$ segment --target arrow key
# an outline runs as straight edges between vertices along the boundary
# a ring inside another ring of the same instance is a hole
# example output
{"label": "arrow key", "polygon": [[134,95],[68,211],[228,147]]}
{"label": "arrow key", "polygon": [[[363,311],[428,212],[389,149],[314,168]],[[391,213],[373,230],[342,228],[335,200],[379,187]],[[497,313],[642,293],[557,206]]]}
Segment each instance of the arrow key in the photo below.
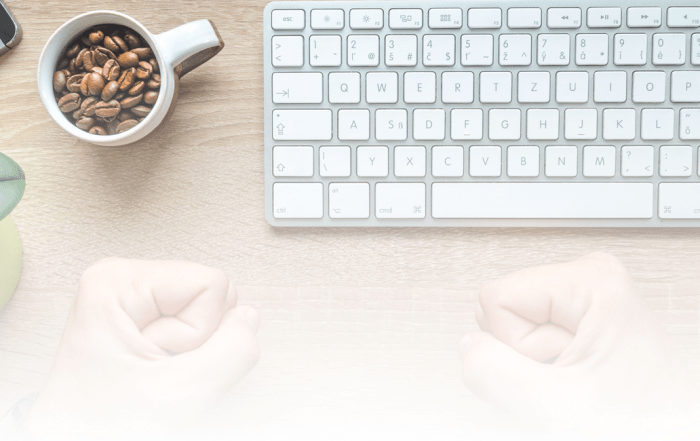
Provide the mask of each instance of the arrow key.
{"label": "arrow key", "polygon": [[277,146],[273,148],[273,174],[277,177],[312,177],[314,165],[313,158],[314,149],[310,146]]}
{"label": "arrow key", "polygon": [[272,65],[276,67],[301,67],[304,63],[304,40],[302,36],[274,36],[272,39]]}

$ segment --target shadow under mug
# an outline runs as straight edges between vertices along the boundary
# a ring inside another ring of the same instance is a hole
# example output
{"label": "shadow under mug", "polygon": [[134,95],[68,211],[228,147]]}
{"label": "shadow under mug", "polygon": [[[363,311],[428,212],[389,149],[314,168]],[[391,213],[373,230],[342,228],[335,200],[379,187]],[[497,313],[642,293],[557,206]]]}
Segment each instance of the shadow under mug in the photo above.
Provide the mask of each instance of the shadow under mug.
{"label": "shadow under mug", "polygon": [[[49,38],[40,56],[37,78],[40,96],[44,106],[53,120],[64,130],[77,138],[94,144],[106,146],[121,146],[141,140],[165,124],[173,112],[178,97],[179,79],[186,74],[215,56],[225,46],[214,25],[208,20],[200,20],[188,23],[158,35],[151,34],[141,23],[122,13],[111,11],[93,11],[78,16],[65,23]],[[58,107],[53,88],[53,77],[59,60],[63,57],[68,46],[74,39],[92,27],[107,24],[126,26],[136,32],[151,48],[160,68],[161,86],[158,99],[147,117],[132,129],[115,135],[94,135],[80,129],[70,122]]]}

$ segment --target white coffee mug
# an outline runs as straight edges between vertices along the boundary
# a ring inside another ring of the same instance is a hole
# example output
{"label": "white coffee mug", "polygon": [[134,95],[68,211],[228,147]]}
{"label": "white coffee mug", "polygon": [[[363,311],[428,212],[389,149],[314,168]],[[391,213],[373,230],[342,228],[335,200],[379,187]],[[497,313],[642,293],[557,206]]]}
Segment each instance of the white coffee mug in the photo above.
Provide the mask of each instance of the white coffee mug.
{"label": "white coffee mug", "polygon": [[[40,58],[37,76],[39,92],[43,104],[54,121],[67,132],[80,139],[95,144],[106,146],[117,146],[129,144],[141,140],[163,125],[171,115],[177,100],[180,77],[212,58],[223,48],[224,44],[215,27],[209,20],[194,21],[158,35],[151,34],[141,23],[122,13],[111,11],[93,11],[78,16],[65,23],[50,37],[44,48]],[[149,45],[153,52],[160,68],[161,84],[158,99],[147,117],[132,129],[118,134],[110,135],[96,135],[83,131],[70,122],[59,109],[53,90],[53,78],[58,62],[64,55],[70,42],[90,28],[105,24],[121,25],[132,29]]]}

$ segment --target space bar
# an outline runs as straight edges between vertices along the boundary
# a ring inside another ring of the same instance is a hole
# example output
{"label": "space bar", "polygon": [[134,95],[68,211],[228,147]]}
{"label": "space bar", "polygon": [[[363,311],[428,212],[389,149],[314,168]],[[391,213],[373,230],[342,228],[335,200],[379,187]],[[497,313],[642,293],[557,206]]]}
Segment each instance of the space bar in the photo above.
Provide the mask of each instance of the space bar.
{"label": "space bar", "polygon": [[437,218],[471,218],[494,219],[517,218],[548,219],[647,219],[652,217],[653,209],[653,184],[649,183],[433,183],[432,188],[432,217]]}

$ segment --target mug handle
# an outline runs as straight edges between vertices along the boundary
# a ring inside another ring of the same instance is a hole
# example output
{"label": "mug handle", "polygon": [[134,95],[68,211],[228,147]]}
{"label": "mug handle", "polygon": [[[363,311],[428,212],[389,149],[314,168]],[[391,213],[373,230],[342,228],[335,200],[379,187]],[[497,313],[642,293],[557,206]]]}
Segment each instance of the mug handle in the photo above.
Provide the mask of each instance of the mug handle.
{"label": "mug handle", "polygon": [[211,59],[223,49],[224,43],[215,26],[210,20],[203,19],[188,23],[155,36],[158,47],[165,61],[178,77],[182,77],[199,66]]}

